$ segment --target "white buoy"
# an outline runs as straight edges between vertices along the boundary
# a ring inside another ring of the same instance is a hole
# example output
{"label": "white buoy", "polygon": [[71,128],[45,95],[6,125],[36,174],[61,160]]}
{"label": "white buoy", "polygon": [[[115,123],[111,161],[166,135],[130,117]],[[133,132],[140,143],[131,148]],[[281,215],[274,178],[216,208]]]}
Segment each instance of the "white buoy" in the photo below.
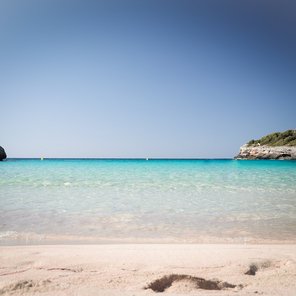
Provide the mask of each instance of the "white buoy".
{"label": "white buoy", "polygon": [[43,160],[44,158],[42,156],[40,160]]}
{"label": "white buoy", "polygon": [[150,159],[146,158],[147,161]]}

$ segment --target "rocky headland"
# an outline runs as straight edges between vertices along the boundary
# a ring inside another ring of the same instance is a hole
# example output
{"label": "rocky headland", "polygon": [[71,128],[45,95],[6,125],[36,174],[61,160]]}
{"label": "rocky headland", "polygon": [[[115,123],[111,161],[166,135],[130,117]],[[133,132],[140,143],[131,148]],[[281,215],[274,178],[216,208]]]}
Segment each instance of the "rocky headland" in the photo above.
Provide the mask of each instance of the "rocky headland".
{"label": "rocky headland", "polygon": [[6,159],[7,156],[5,151],[3,147],[0,146],[0,161],[3,161],[1,160]]}
{"label": "rocky headland", "polygon": [[267,135],[258,140],[252,140],[242,146],[239,153],[234,159],[277,159],[284,160],[282,159],[292,160],[296,160],[296,130],[288,130],[284,132],[278,132]]}

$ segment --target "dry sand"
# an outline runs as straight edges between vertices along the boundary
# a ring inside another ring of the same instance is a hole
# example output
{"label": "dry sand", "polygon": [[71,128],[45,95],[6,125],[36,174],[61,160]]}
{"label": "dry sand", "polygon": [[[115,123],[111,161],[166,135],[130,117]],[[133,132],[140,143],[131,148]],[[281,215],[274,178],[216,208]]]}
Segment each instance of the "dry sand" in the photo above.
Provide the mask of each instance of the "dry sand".
{"label": "dry sand", "polygon": [[[0,295],[97,295],[159,295],[163,294],[178,295],[296,295],[296,245],[257,245],[183,244],[176,245],[170,244],[119,244],[117,245],[94,245],[14,246],[0,247]],[[245,275],[251,265],[255,275]],[[159,293],[147,288],[150,283],[153,288],[164,291]]]}

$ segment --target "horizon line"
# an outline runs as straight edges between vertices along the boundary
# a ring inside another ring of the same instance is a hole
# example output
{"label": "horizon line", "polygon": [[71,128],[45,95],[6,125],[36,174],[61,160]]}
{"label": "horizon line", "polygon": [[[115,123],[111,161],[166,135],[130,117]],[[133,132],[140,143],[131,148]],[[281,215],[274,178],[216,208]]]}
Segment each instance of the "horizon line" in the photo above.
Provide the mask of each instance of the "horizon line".
{"label": "horizon line", "polygon": [[27,160],[42,160],[53,160],[58,159],[73,160],[77,159],[78,160],[126,160],[228,160],[235,159],[230,157],[211,158],[185,157],[177,158],[179,157],[154,157],[150,158],[144,157],[8,157],[4,160],[22,159]]}

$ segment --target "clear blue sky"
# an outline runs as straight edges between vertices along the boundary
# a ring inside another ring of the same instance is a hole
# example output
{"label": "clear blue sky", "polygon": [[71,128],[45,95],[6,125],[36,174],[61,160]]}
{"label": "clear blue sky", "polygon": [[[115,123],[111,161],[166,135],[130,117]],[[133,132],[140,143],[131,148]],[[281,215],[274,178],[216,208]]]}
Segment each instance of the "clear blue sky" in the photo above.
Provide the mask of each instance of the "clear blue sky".
{"label": "clear blue sky", "polygon": [[5,148],[9,157],[191,157],[195,158],[230,157],[237,153],[240,145],[253,138],[258,138],[270,132],[296,128],[296,1],[191,1],[155,0],[144,1],[38,0],[0,0],[0,145]]}

